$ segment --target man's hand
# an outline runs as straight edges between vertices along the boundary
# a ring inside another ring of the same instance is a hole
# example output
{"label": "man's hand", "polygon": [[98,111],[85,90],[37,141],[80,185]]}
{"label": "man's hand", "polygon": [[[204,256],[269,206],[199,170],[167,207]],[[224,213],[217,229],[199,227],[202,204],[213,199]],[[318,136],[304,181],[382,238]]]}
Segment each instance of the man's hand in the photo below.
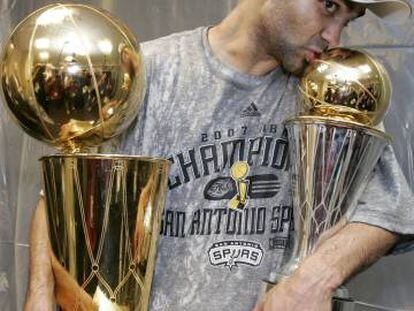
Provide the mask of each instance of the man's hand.
{"label": "man's hand", "polygon": [[44,198],[41,198],[36,209],[32,219],[30,242],[30,272],[29,283],[24,311],[52,311],[54,306],[55,298],[57,302],[65,311],[73,310],[82,311],[97,310],[97,307],[90,296],[81,288],[73,278],[62,266],[52,252],[48,236],[45,205]]}
{"label": "man's hand", "polygon": [[45,206],[44,199],[41,198],[36,208],[32,219],[30,231],[30,260],[29,281],[24,311],[52,311],[54,304],[54,281],[50,253],[50,248],[46,223]]}
{"label": "man's hand", "polygon": [[330,311],[332,302],[332,292],[324,290],[321,288],[315,286],[306,291],[301,292],[301,284],[297,283],[299,281],[298,278],[293,277],[280,283],[269,291],[263,298],[259,304],[255,307],[253,311],[271,311],[276,310],[303,311]]}
{"label": "man's hand", "polygon": [[385,254],[398,240],[398,235],[377,227],[361,223],[352,223],[346,225],[320,243],[314,254],[308,257],[294,273],[291,277],[281,282],[266,294],[258,304],[253,311],[297,311],[301,310],[312,311],[331,311],[331,299],[336,289],[357,272],[373,263]]}

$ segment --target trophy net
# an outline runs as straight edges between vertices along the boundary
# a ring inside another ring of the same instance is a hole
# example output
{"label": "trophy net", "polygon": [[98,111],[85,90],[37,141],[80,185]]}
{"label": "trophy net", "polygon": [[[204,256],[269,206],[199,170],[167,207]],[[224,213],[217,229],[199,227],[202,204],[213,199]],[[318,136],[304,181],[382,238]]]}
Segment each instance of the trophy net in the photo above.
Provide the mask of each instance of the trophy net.
{"label": "trophy net", "polygon": [[61,266],[66,282],[85,291],[101,309],[109,308],[119,310],[148,310],[149,297],[154,266],[159,229],[167,182],[168,161],[136,157],[79,155],[73,156],[63,155],[42,157],[47,211],[51,243],[54,253],[55,266]]}

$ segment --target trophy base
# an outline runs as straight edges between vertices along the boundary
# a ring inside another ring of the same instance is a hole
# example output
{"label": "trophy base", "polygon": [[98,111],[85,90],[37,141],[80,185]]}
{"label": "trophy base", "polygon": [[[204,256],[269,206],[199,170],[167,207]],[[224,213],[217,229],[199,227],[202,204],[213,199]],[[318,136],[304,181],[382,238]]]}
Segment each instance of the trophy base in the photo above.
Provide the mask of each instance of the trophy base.
{"label": "trophy base", "polygon": [[[393,311],[391,309],[376,305],[373,305],[357,301],[351,298],[349,291],[345,286],[342,286],[337,289],[332,298],[332,311]],[[260,296],[262,296],[277,284],[277,282],[264,281],[262,292]],[[280,275],[276,278],[280,281],[288,276]]]}
{"label": "trophy base", "polygon": [[332,299],[332,311],[354,311],[359,310],[361,309],[356,309],[356,305],[354,301],[351,299],[345,299],[334,297]]}
{"label": "trophy base", "polygon": [[332,301],[332,311],[391,311],[396,309],[386,308],[381,306],[364,303],[359,301],[349,300],[334,297]]}
{"label": "trophy base", "polygon": [[[347,288],[342,286],[337,289],[332,298],[332,311],[349,311],[366,310],[364,309],[356,309],[356,305],[354,301],[350,296],[349,292]],[[272,288],[278,284],[278,283],[289,276],[279,274],[276,278],[277,280],[276,282],[268,281],[264,281],[264,285],[260,296],[262,296]],[[368,310],[376,310],[374,309],[365,309]]]}

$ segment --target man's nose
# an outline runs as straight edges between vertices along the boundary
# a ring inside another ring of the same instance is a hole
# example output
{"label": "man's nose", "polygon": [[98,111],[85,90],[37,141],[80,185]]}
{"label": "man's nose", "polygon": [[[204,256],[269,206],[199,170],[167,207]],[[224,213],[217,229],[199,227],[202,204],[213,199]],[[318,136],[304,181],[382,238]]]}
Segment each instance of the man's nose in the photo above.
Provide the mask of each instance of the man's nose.
{"label": "man's nose", "polygon": [[344,27],[341,25],[335,24],[331,24],[323,30],[321,35],[324,41],[325,40],[326,41],[329,47],[334,47],[338,45],[339,45],[342,31]]}

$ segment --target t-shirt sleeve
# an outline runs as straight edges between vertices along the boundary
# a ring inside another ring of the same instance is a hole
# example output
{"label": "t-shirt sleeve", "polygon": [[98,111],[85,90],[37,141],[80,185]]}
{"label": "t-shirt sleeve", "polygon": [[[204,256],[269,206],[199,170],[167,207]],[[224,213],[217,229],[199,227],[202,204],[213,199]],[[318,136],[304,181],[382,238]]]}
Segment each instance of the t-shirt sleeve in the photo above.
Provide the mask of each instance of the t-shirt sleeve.
{"label": "t-shirt sleeve", "polygon": [[387,146],[378,162],[364,191],[358,202],[357,206],[354,212],[350,217],[350,222],[358,222],[365,223],[379,227],[398,234],[403,235],[402,242],[397,245],[394,250],[400,252],[414,248],[414,206],[414,196],[399,165],[392,147]]}

